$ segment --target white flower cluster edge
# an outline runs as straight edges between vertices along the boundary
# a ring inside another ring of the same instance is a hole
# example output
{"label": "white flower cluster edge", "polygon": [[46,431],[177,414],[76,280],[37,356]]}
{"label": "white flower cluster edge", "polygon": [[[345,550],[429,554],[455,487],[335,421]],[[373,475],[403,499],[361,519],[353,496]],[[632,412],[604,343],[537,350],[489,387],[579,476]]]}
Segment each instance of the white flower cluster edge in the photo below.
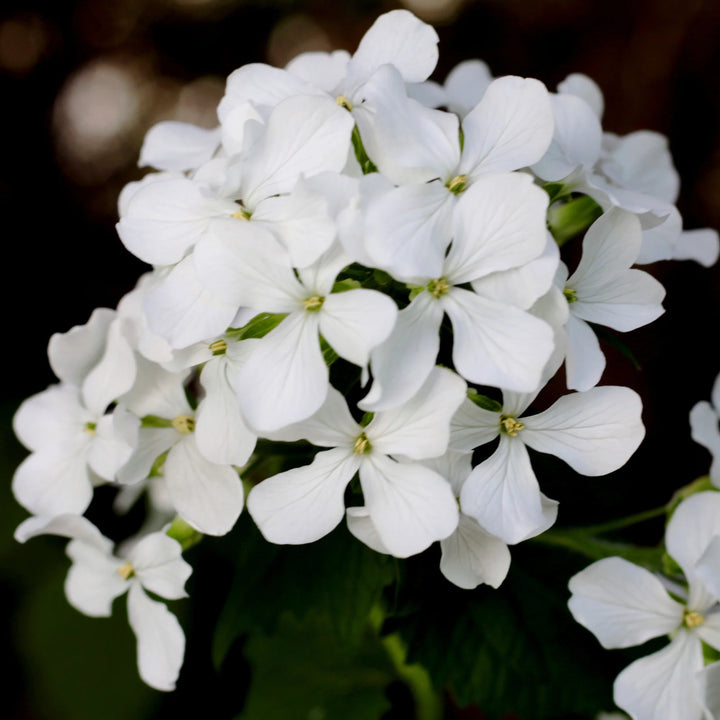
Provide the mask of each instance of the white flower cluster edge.
{"label": "white flower cluster edge", "polygon": [[[479,59],[460,63],[441,85],[428,79],[438,63],[438,35],[405,9],[380,15],[354,52],[303,53],[281,69],[258,63],[244,66],[229,75],[214,130],[168,120],[149,129],[139,162],[152,170],[121,192],[117,230],[125,248],[152,267],[114,309],[97,308],[86,324],[51,337],[47,357],[59,382],[21,403],[13,429],[30,453],[13,476],[13,495],[32,514],[15,532],[19,542],[44,533],[66,536],[72,565],[65,585],[68,602],[87,615],[108,616],[114,599],[127,591],[130,624],[137,637],[139,670],[143,681],[160,690],[174,689],[184,653],[184,633],[168,607],[145,592],[170,600],[181,598],[191,570],[168,528],[176,516],[203,535],[222,536],[232,529],[245,506],[268,541],[289,544],[313,543],[345,520],[351,533],[372,549],[404,558],[441,543],[441,572],[458,587],[499,586],[509,570],[510,546],[542,533],[556,521],[557,503],[541,492],[527,449],[557,455],[582,476],[606,475],[624,465],[644,438],[641,398],[626,386],[598,386],[606,363],[592,324],[623,333],[651,322],[663,312],[664,287],[636,264],[688,258],[710,266],[718,257],[718,237],[712,229],[685,231],[675,204],[679,182],[664,136],[644,130],[620,138],[602,130],[603,96],[590,78],[573,74],[551,92],[537,78],[494,77]],[[116,509],[122,513],[143,494],[152,507],[143,530],[117,548],[84,516],[99,485],[117,486]],[[601,212],[582,240],[582,258],[571,273],[547,224],[555,202],[583,196],[593,199]],[[263,441],[292,442],[300,439],[320,448],[311,463],[265,478],[246,493],[241,478]],[[540,412],[528,409],[563,364],[568,393]],[[333,359],[363,396],[356,402],[330,382]],[[473,451],[491,441],[495,451],[473,468]],[[477,393],[494,387],[498,401]],[[665,614],[682,623],[674,604]],[[357,502],[347,503],[349,485]]]}

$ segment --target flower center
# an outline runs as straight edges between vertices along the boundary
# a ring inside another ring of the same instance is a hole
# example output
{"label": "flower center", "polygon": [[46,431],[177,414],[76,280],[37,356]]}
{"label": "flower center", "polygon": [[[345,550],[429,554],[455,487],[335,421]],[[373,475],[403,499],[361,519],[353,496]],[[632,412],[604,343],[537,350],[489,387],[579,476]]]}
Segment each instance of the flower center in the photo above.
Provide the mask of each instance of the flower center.
{"label": "flower center", "polygon": [[683,617],[683,624],[686,628],[691,629],[698,627],[705,622],[705,617],[700,613],[696,611],[685,610]]}
{"label": "flower center", "polygon": [[524,424],[512,416],[501,416],[500,423],[501,431],[511,437],[516,437],[520,431],[524,429]]}
{"label": "flower center", "polygon": [[220,355],[225,353],[227,349],[227,344],[225,340],[221,339],[216,341],[209,345],[209,350],[215,355]]}
{"label": "flower center", "polygon": [[456,195],[462,193],[467,187],[467,175],[458,175],[450,180],[446,185],[449,191]]}
{"label": "flower center", "polygon": [[303,306],[306,311],[311,312],[318,312],[322,308],[325,298],[322,296],[317,295],[308,298],[303,301]]}
{"label": "flower center", "polygon": [[195,428],[195,420],[191,416],[185,415],[179,415],[172,420],[172,426],[182,434],[188,434],[193,432]]}
{"label": "flower center", "polygon": [[365,433],[363,433],[356,438],[353,448],[353,453],[362,455],[370,453],[372,448],[370,443]]}
{"label": "flower center", "polygon": [[134,569],[131,563],[129,561],[117,569],[117,573],[124,579],[126,580],[134,575]]}
{"label": "flower center", "polygon": [[92,422],[86,422],[85,426],[84,427],[84,432],[89,433],[87,434],[94,435],[96,432],[96,423]]}
{"label": "flower center", "polygon": [[251,213],[245,209],[241,201],[236,201],[239,206],[239,209],[231,215],[234,218],[244,221],[250,220],[251,216]]}
{"label": "flower center", "polygon": [[566,287],[563,291],[563,295],[564,295],[568,303],[571,304],[578,300],[577,295],[577,291],[571,288]]}
{"label": "flower center", "polygon": [[435,298],[439,298],[447,293],[451,287],[449,283],[443,278],[439,278],[430,281],[426,288]]}
{"label": "flower center", "polygon": [[341,107],[343,107],[349,111],[353,110],[353,107],[349,100],[343,94],[339,94],[336,99],[336,104]]}

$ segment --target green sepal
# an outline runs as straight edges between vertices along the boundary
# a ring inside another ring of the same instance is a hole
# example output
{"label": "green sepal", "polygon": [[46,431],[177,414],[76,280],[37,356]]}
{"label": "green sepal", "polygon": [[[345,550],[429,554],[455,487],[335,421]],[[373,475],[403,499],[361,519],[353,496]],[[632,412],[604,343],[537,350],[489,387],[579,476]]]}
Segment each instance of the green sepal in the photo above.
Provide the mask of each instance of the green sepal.
{"label": "green sepal", "polygon": [[172,427],[172,421],[168,419],[153,415],[145,415],[141,420],[141,428],[163,428]]}
{"label": "green sepal", "polygon": [[549,182],[542,184],[542,188],[548,195],[551,203],[561,198],[566,194],[564,191],[565,187],[563,183],[555,182]]}
{"label": "green sepal", "polygon": [[321,351],[325,362],[328,367],[332,366],[336,362],[339,357],[338,355],[322,335],[319,335]]}
{"label": "green sepal", "polygon": [[178,515],[173,521],[166,532],[166,535],[177,541],[181,545],[183,552],[200,542],[204,535],[193,528]]}
{"label": "green sepal", "polygon": [[498,413],[502,412],[503,407],[501,403],[498,401],[485,395],[481,394],[474,388],[469,388],[467,391],[467,397],[479,407],[485,410]]}
{"label": "green sepal", "polygon": [[627,344],[606,327],[598,325],[592,323],[588,323],[600,340],[617,350],[626,358],[631,362],[636,370],[642,370],[641,365]]}
{"label": "green sepal", "polygon": [[672,497],[668,504],[668,517],[671,515],[680,503],[689,497],[700,492],[709,491],[718,491],[718,488],[713,485],[709,475],[705,475],[698,478],[686,485],[680,488],[674,492]]}
{"label": "green sepal", "polygon": [[720,659],[720,651],[707,644],[704,641],[702,644],[703,653],[703,657],[706,664],[710,664],[716,662]]}
{"label": "green sepal", "polygon": [[372,420],[374,416],[373,412],[368,411],[364,413],[360,421],[361,428],[362,427],[366,427]]}
{"label": "green sepal", "polygon": [[262,338],[279,325],[286,316],[287,318],[287,313],[260,313],[255,316],[245,325],[240,328],[231,328],[227,330],[227,335],[238,341],[251,338]]}
{"label": "green sepal", "polygon": [[157,457],[152,466],[149,473],[148,477],[155,477],[162,476],[162,468],[164,464],[168,454],[169,450]]}
{"label": "green sepal", "polygon": [[358,127],[354,125],[351,138],[356,158],[364,175],[376,172],[378,170],[375,164],[371,161],[366,152],[362,141]]}
{"label": "green sepal", "polygon": [[553,202],[548,209],[547,214],[548,228],[559,246],[586,230],[591,224],[603,214],[603,210],[594,199],[586,195],[578,196]]}
{"label": "green sepal", "polygon": [[426,290],[425,286],[420,286],[412,284],[407,284],[406,287],[410,290],[409,299],[411,301],[421,293]]}
{"label": "green sepal", "polygon": [[346,279],[339,280],[335,282],[332,288],[332,293],[338,293],[343,292],[354,289],[361,288],[362,284],[358,280],[350,278],[344,278]]}

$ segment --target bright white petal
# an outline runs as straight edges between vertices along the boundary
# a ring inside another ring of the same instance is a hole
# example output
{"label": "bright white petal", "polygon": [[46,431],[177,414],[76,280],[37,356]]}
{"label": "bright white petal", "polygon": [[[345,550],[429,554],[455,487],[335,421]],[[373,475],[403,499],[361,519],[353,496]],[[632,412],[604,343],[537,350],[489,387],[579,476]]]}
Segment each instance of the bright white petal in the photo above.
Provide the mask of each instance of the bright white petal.
{"label": "bright white petal", "polygon": [[272,431],[307,418],[320,408],[325,399],[329,382],[329,374],[320,347],[317,315],[303,312],[291,314],[267,335],[258,341],[251,355],[231,380],[237,394],[241,412],[251,427],[261,434],[265,431]]}
{"label": "bright white petal", "polygon": [[232,529],[243,508],[244,500],[243,486],[237,473],[232,467],[209,462],[200,454],[193,436],[189,436],[175,445],[169,452],[164,465],[164,474],[170,498],[178,513],[186,522],[202,533],[213,535],[224,535]]}
{"label": "bright white petal", "polygon": [[333,294],[327,296],[320,312],[319,331],[338,355],[355,364],[364,367],[368,363],[370,351],[382,343],[391,333],[398,313],[396,305],[391,298],[377,291],[361,288]]}
{"label": "bright white petal", "polygon": [[504,76],[493,81],[488,87],[479,103],[463,120],[464,145],[460,171],[473,179],[483,173],[512,171],[532,165],[544,155],[551,141],[553,133],[553,114],[547,90],[541,82],[535,79],[512,76]]}
{"label": "bright white petal", "polygon": [[241,413],[235,392],[227,377],[227,360],[223,357],[217,357],[207,362],[201,373],[201,383],[207,394],[200,402],[196,414],[195,436],[200,453],[213,463],[241,466],[247,462],[255,447],[257,437],[247,426]]}
{"label": "bright white petal", "polygon": [[703,446],[711,453],[712,459],[710,470],[710,476],[713,483],[716,487],[720,487],[720,431],[718,427],[718,416],[712,405],[704,400],[695,404],[691,410],[689,416],[692,439]]}
{"label": "bright white petal", "polygon": [[301,544],[313,542],[331,532],[342,519],[345,511],[344,496],[345,489],[358,468],[358,456],[354,455],[344,447],[319,452],[310,465],[292,469],[263,480],[251,490],[248,496],[248,511],[266,539],[278,544]]}
{"label": "bright white petal", "polygon": [[565,327],[567,340],[566,367],[566,380],[568,389],[584,391],[594,387],[600,380],[606,365],[606,360],[598,339],[595,333],[588,324],[571,313]]}
{"label": "bright white petal", "polygon": [[451,320],[454,332],[453,345],[453,362],[458,372],[469,381],[522,392],[532,392],[539,385],[542,371],[553,350],[553,332],[548,324],[524,311],[486,299],[473,292],[460,288],[452,288],[450,292],[441,298],[441,304]]}
{"label": "bright white petal", "polygon": [[145,536],[135,545],[129,555],[129,560],[132,564],[136,576],[145,589],[167,599],[179,599],[187,596],[184,586],[192,571],[191,567],[182,557],[182,549],[179,543],[162,532],[156,532]]}
{"label": "bright white petal", "polygon": [[91,469],[99,476],[105,480],[112,481],[119,470],[130,458],[137,443],[137,431],[141,422],[129,413],[124,413],[134,425],[135,430],[132,445],[120,433],[114,416],[116,411],[111,414],[105,415],[98,420],[95,430],[87,449],[87,462]]}
{"label": "bright white petal", "polygon": [[653,654],[635,661],[618,675],[614,684],[614,699],[617,705],[639,720],[674,720],[679,717],[685,720],[702,720],[702,707],[696,675],[703,667],[702,650],[698,637],[682,630],[668,646]]}
{"label": "bright white petal", "polygon": [[484,529],[508,544],[515,544],[546,529],[547,519],[538,484],[530,463],[527,451],[520,439],[501,436],[499,446],[490,458],[476,467],[466,481],[460,495],[460,503],[463,513],[474,518]]}
{"label": "bright white petal", "polygon": [[495,588],[499,587],[508,573],[511,560],[510,551],[504,542],[483,530],[475,520],[465,515],[461,515],[457,530],[450,536],[440,542],[442,552],[440,564],[440,570],[449,581],[464,589],[472,589],[483,583]]}
{"label": "bright white petal", "polygon": [[450,111],[454,112],[463,117],[480,101],[493,79],[492,75],[487,64],[480,60],[465,60],[456,65],[448,74],[444,83],[444,88],[447,99],[445,103]]}
{"label": "bright white petal", "polygon": [[133,485],[147,479],[156,460],[179,440],[180,436],[177,430],[173,427],[147,428],[140,427],[138,434],[138,444],[129,460],[117,473],[117,481],[122,484]]}
{"label": "bright white petal", "polygon": [[533,183],[530,175],[517,173],[481,177],[462,194],[453,217],[453,240],[445,263],[444,276],[452,283],[458,285],[492,273],[518,267],[540,256],[547,244],[546,216],[548,195]]}
{"label": "bright white petal", "polygon": [[364,35],[350,61],[348,69],[351,82],[357,82],[367,78],[383,64],[393,64],[406,82],[419,82],[427,79],[434,69],[438,58],[438,35],[432,26],[423,22],[407,10],[393,10],[379,16]]}
{"label": "bright white petal", "polygon": [[414,463],[399,463],[383,455],[372,452],[360,465],[360,478],[366,507],[383,545],[396,557],[406,557],[423,551],[434,541],[446,538],[456,529],[458,521],[458,510],[456,501],[448,482],[434,471]]}
{"label": "bright white petal", "polygon": [[149,166],[161,170],[181,172],[198,168],[212,157],[220,142],[219,128],[207,129],[188,123],[176,121],[157,122],[146,133],[140,152],[138,164],[141,167]]}
{"label": "bright white petal", "polygon": [[315,51],[304,52],[296,56],[286,64],[285,69],[289,72],[305,81],[314,85],[328,93],[333,93],[345,77],[350,56],[346,50],[337,50],[331,53]]}
{"label": "bright white petal", "polygon": [[451,436],[449,445],[452,449],[470,452],[476,448],[493,440],[500,434],[500,413],[483,409],[469,399],[465,399],[454,415],[451,421]]}
{"label": "bright white petal", "polygon": [[84,544],[91,545],[106,554],[111,553],[113,546],[112,541],[102,535],[95,525],[82,515],[72,514],[63,514],[52,516],[36,516],[28,518],[19,525],[15,531],[14,538],[19,542],[24,543],[29,539],[44,534],[52,534],[82,541]]}
{"label": "bright white petal", "polygon": [[440,456],[446,451],[449,439],[449,427],[451,418],[464,399],[467,387],[464,381],[456,374],[444,368],[435,367],[424,384],[413,398],[397,408],[377,413],[365,430],[367,436],[373,448],[377,453],[402,455],[414,459],[420,459]]}
{"label": "bright white petal", "polygon": [[604,111],[604,98],[602,92],[596,82],[586,75],[579,73],[572,73],[557,85],[557,92],[564,94],[571,94],[583,99],[593,110],[598,119],[602,118]]}
{"label": "bright white petal", "polygon": [[623,648],[641,644],[651,638],[669,634],[682,625],[684,607],[672,599],[659,579],[647,570],[618,557],[611,557],[597,561],[571,578],[569,585],[572,596],[567,604],[575,620],[591,631],[605,648]]}
{"label": "bright white petal", "polygon": [[155,363],[139,358],[139,370],[136,382],[131,392],[123,398],[123,405],[139,417],[150,415],[171,419],[178,415],[185,415],[192,414],[192,410],[187,400],[184,390],[184,383],[188,376],[188,371],[171,372],[164,369]]}
{"label": "bright white petal", "polygon": [[523,441],[533,449],[560,457],[579,473],[590,476],[604,475],[623,466],[637,449],[645,434],[641,418],[642,404],[640,397],[632,390],[625,387],[604,386],[594,388],[582,393],[572,393],[562,397],[547,410],[536,415],[522,418],[526,428],[521,431]]}
{"label": "bright white petal", "polygon": [[418,391],[434,367],[440,345],[439,332],[443,314],[442,308],[428,292],[422,292],[409,305],[397,314],[397,320],[389,338],[371,353],[373,384],[368,394],[358,404],[363,410],[376,412],[395,407],[408,400]]}
{"label": "bright white petal", "polygon": [[358,506],[348,507],[346,513],[347,525],[350,532],[358,539],[369,547],[377,552],[384,554],[390,554],[379,535],[367,508]]}
{"label": "bright white petal", "polygon": [[183,631],[176,617],[167,608],[165,604],[151,599],[145,594],[140,585],[135,583],[131,586],[128,596],[128,617],[130,625],[137,639],[137,660],[140,677],[150,686],[158,690],[169,691],[173,690],[182,665],[185,648],[185,639]]}
{"label": "bright white petal", "polygon": [[74,540],[68,544],[66,551],[73,563],[66,577],[64,588],[69,603],[79,611],[91,617],[109,617],[112,613],[112,601],[128,589],[128,582],[117,572],[123,561],[79,540]]}
{"label": "bright white petal", "polygon": [[706,267],[710,267],[717,262],[720,251],[720,241],[716,230],[709,228],[701,228],[682,232],[673,249],[673,260],[693,260]]}

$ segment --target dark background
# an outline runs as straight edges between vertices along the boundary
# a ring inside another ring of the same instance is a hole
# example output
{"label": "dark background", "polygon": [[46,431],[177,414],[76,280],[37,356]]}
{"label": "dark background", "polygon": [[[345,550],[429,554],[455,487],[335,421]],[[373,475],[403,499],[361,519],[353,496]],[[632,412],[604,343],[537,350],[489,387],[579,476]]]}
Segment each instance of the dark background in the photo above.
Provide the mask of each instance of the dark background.
{"label": "dark background", "polygon": [[[74,662],[89,674],[86,689],[106,679],[109,668],[87,669],[55,631],[61,625],[97,635],[98,652],[111,658],[117,655],[117,694],[135,670],[124,671],[131,648],[126,626],[90,624],[65,607],[60,584],[67,565],[57,545],[40,539],[22,548],[10,538],[12,530],[26,515],[9,493],[10,476],[23,451],[11,435],[10,417],[21,400],[55,382],[45,356],[49,335],[86,322],[95,306],[113,307],[147,267],[124,250],[114,230],[117,195],[125,183],[142,175],[136,161],[144,132],[157,120],[175,118],[213,127],[214,110],[230,71],[250,61],[281,65],[302,50],[347,48],[350,52],[379,13],[404,6],[435,25],[440,36],[440,60],[433,79],[441,80],[461,59],[482,58],[494,73],[538,77],[551,89],[570,72],[584,72],[596,80],[605,94],[604,129],[621,134],[647,128],[667,134],[682,184],[678,206],[688,228],[720,226],[720,5],[712,0],[470,0],[391,2],[188,0],[89,0],[73,2],[4,0],[0,9],[0,227],[3,241],[4,341],[5,391],[2,396],[2,460],[4,493],[0,502],[0,589],[7,604],[2,642],[13,665],[0,716],[49,720],[80,720],[77,711],[57,705],[65,679],[47,668]],[[629,465],[611,478],[592,480],[607,487],[605,498],[586,508],[576,487],[545,489],[578,517],[600,520],[662,504],[675,489],[707,471],[710,456],[690,440],[686,415],[696,400],[707,399],[719,366],[720,268],[705,269],[692,262],[665,262],[646,267],[667,287],[666,315],[625,338],[643,367],[639,372],[616,351],[608,348],[609,367],[602,382],[628,384],[643,395],[647,439]],[[39,585],[57,588],[51,608],[36,600]]]}

